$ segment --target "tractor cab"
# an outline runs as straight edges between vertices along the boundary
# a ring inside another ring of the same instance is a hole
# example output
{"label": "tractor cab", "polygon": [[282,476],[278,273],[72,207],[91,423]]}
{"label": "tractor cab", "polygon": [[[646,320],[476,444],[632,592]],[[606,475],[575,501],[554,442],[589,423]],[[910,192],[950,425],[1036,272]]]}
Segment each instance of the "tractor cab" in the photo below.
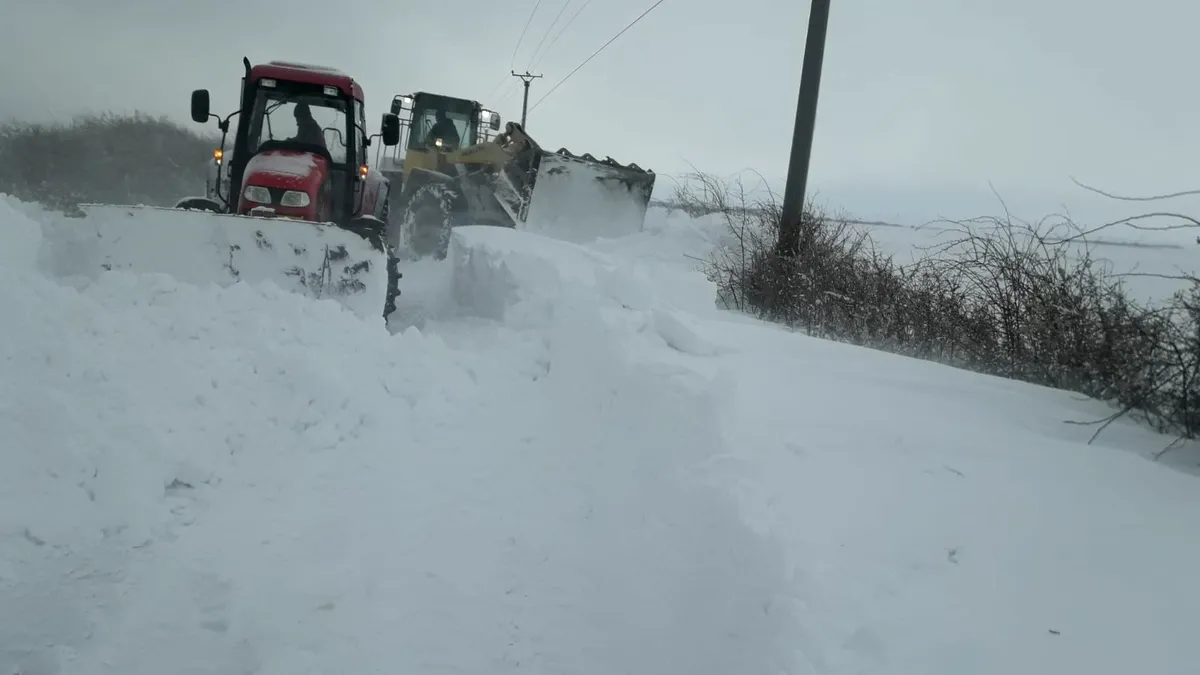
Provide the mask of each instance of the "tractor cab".
{"label": "tractor cab", "polygon": [[[389,114],[397,116],[402,129],[407,129],[407,138],[397,145],[397,152],[402,145],[405,149],[403,165],[405,172],[414,167],[437,168],[444,154],[476,145],[490,139],[490,133],[500,129],[499,114],[485,109],[476,101],[423,92],[413,94],[394,97]],[[381,165],[396,166],[401,164],[399,157],[384,159]]]}
{"label": "tractor cab", "polygon": [[[247,215],[270,215],[322,222],[346,223],[357,216],[370,215],[381,177],[370,170],[366,160],[371,138],[366,131],[363,89],[351,77],[331,68],[279,62],[272,62],[251,67],[245,59],[246,74],[242,81],[241,106],[233,115],[238,116],[231,155],[225,156],[223,136],[221,149],[214,156],[218,165],[225,163],[224,171],[218,171],[218,183],[209,190],[210,197],[215,193],[225,212]],[[208,90],[197,90],[192,96],[192,117],[200,123],[210,118]],[[399,120],[384,116],[383,145],[393,145],[399,141]],[[229,117],[219,123],[222,132],[228,132]]]}

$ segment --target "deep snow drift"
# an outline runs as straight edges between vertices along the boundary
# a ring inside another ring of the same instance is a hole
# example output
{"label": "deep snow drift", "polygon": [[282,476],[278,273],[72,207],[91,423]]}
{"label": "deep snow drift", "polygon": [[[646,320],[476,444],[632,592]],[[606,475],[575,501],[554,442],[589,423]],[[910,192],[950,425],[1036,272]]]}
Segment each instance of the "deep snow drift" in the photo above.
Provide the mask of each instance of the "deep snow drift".
{"label": "deep snow drift", "polygon": [[1193,534],[1200,515],[1197,479],[1136,456],[1168,441],[1121,422],[1089,447],[1091,428],[1062,424],[1105,416],[1106,407],[1067,394],[800,336],[716,311],[711,287],[683,255],[703,255],[714,237],[712,223],[652,215],[649,231],[584,247],[494,228],[462,228],[447,262],[409,268],[394,334],[330,301],[313,301],[264,284],[195,288],[163,275],[106,274],[72,288],[31,264],[41,240],[36,209],[0,203],[0,310],[11,319],[0,332],[0,668],[25,673],[720,673],[1157,673],[1191,673],[1200,593],[1190,579],[1200,560]]}

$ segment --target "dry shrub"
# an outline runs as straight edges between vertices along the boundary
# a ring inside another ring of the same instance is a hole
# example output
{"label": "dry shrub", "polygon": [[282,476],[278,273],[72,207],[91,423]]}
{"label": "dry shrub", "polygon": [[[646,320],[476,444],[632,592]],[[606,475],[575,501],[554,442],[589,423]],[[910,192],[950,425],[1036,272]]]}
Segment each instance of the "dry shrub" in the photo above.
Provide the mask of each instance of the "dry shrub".
{"label": "dry shrub", "polygon": [[815,335],[939,362],[966,369],[1077,392],[1116,404],[1117,413],[1097,423],[1104,425],[1126,413],[1136,414],[1157,430],[1195,439],[1200,429],[1200,280],[1157,306],[1142,306],[1131,299],[1120,278],[1085,246],[1078,250],[1084,236],[1115,223],[1085,231],[1063,217],[1028,225],[1007,215],[946,223],[950,239],[923,250],[923,257],[904,265],[878,250],[867,233],[847,220],[806,205],[802,220],[798,255],[781,255],[776,248],[782,213],[775,196],[750,200],[740,179],[728,183],[698,173],[677,189],[671,205],[694,215],[721,213],[728,228],[728,243],[714,251],[706,270],[726,306]]}
{"label": "dry shrub", "polygon": [[41,124],[14,122],[0,125],[0,192],[57,209],[68,209],[80,203],[123,203],[172,206],[182,197],[204,194],[206,168],[218,139],[198,135],[166,119],[135,113],[130,115],[109,114],[79,117],[66,124]]}

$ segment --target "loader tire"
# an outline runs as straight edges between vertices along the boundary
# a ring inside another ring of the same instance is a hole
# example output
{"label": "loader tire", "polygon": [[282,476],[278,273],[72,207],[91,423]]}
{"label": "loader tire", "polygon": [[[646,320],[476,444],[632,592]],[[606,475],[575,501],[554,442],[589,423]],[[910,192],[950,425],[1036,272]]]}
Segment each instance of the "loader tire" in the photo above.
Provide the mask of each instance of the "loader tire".
{"label": "loader tire", "polygon": [[418,189],[411,198],[405,211],[404,228],[407,232],[407,248],[415,257],[424,257],[431,256],[438,260],[444,259],[447,254],[453,226],[453,202],[455,197],[452,187],[438,183],[431,183]]}

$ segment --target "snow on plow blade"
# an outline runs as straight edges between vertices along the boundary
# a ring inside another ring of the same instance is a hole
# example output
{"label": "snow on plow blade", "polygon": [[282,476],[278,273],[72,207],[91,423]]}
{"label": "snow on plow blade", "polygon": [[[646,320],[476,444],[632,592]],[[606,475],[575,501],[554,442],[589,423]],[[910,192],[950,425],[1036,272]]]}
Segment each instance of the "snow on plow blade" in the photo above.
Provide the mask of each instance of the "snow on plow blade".
{"label": "snow on plow blade", "polygon": [[79,206],[84,215],[54,238],[51,265],[93,278],[105,270],[162,273],[188,284],[229,286],[239,281],[253,283],[271,280],[282,288],[311,297],[336,299],[364,318],[382,316],[388,288],[387,257],[380,241],[371,241],[359,234],[330,224],[282,218],[242,216],[157,207],[84,204]]}
{"label": "snow on plow blade", "polygon": [[642,230],[655,180],[655,174],[634,164],[622,165],[609,158],[601,161],[589,155],[575,156],[565,149],[554,152],[542,152],[531,198],[521,229],[573,243],[586,243],[601,238],[621,237]]}

